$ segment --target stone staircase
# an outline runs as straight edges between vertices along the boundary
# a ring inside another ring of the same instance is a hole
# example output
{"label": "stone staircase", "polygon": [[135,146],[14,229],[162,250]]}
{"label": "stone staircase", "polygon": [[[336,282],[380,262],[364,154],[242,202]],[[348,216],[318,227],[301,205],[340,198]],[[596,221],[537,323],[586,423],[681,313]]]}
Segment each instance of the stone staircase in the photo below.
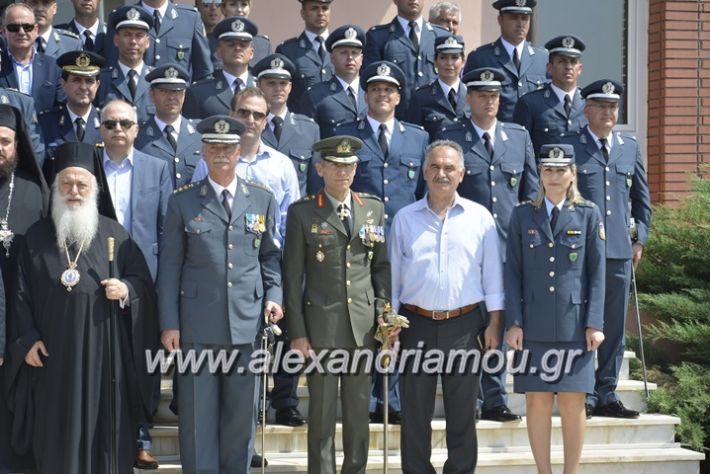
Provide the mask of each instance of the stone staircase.
{"label": "stone staircase", "polygon": [[[644,414],[638,419],[631,420],[596,417],[588,420],[582,462],[582,472],[586,474],[607,474],[612,471],[628,474],[699,474],[699,461],[704,458],[703,454],[681,448],[674,440],[674,427],[681,422],[678,418],[664,415]],[[490,474],[519,474],[536,472],[527,436],[526,423],[524,418],[521,422],[501,423],[482,420],[477,423],[479,450],[477,473]],[[265,448],[260,447],[261,429],[257,428],[257,452],[265,452],[269,463],[266,472],[273,473],[307,472],[307,426],[295,428],[272,424],[273,411],[267,419]],[[171,397],[171,380],[164,379],[161,394],[161,405],[153,431],[153,453],[162,461],[158,473],[180,473],[177,419],[168,408]],[[629,379],[628,362],[635,354],[626,352],[617,393],[626,406],[644,412],[646,407],[643,392],[643,382]],[[432,423],[432,463],[440,473],[446,459],[445,427],[441,389],[439,385],[436,398],[435,417]],[[383,425],[371,423],[367,473],[383,473]],[[562,436],[559,416],[554,416],[553,421],[552,443],[553,447],[552,459],[554,471],[562,472]],[[388,466],[390,472],[401,472],[399,453],[399,426],[390,426]],[[512,393],[512,381],[508,380],[509,405],[513,412],[525,413],[524,395]],[[299,409],[306,417],[309,399],[303,377],[298,386]],[[341,424],[337,423],[336,450],[341,454]],[[655,384],[649,384],[649,389],[655,389]]]}

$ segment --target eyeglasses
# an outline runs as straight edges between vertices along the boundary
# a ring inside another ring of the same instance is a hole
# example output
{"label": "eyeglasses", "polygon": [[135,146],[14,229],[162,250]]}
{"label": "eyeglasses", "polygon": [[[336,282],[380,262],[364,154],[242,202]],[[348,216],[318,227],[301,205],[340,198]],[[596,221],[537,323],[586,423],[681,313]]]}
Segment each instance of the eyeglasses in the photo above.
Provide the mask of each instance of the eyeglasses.
{"label": "eyeglasses", "polygon": [[10,32],[13,33],[17,33],[19,32],[21,28],[27,33],[33,31],[36,25],[35,24],[25,23],[11,23],[13,24],[8,24],[4,27]]}
{"label": "eyeglasses", "polygon": [[128,119],[122,119],[120,120],[104,120],[102,123],[103,126],[109,130],[114,130],[119,124],[123,130],[127,130],[133,127],[136,123]]}
{"label": "eyeglasses", "polygon": [[260,121],[266,118],[268,114],[261,112],[255,111],[243,108],[240,108],[235,111],[237,118],[246,119],[251,115],[255,121]]}

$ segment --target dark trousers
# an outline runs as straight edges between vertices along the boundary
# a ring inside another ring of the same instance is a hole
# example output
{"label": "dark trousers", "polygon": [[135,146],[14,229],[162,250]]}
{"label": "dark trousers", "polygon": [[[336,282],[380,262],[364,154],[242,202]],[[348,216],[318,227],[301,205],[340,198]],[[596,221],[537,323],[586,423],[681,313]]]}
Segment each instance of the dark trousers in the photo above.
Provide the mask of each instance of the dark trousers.
{"label": "dark trousers", "polygon": [[[274,386],[270,393],[270,404],[276,410],[292,407],[293,408],[297,407],[299,402],[297,392],[299,374],[291,374],[286,372],[281,364],[279,364],[276,372],[273,376],[274,382]],[[276,336],[276,343],[282,342],[285,353],[289,348],[289,339],[284,332],[281,336]]]}
{"label": "dark trousers", "polygon": [[[402,469],[404,473],[428,474],[436,472],[430,461],[431,453],[431,421],[433,417],[438,379],[441,375],[446,423],[446,437],[448,457],[443,470],[444,474],[473,473],[477,462],[477,442],[474,401],[478,396],[479,374],[468,371],[464,373],[417,373],[411,364],[406,363],[400,381],[402,413],[401,436],[401,447]],[[482,330],[484,323],[479,311],[475,310],[450,320],[437,321],[417,315],[401,307],[400,312],[410,320],[410,327],[400,333],[401,351],[416,349],[419,340],[425,344],[423,350],[436,349],[444,351],[478,349],[476,337]]]}

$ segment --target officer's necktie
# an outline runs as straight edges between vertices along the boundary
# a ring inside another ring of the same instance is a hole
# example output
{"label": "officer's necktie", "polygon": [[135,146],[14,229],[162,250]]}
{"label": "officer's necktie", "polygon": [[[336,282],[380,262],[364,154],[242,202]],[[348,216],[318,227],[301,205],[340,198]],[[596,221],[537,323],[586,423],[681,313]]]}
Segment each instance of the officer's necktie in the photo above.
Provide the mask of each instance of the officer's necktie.
{"label": "officer's necktie", "polygon": [[131,96],[135,99],[136,92],[137,86],[137,73],[134,69],[130,69],[128,72],[128,85]]}
{"label": "officer's necktie", "polygon": [[453,88],[451,88],[448,93],[448,100],[451,106],[454,111],[456,110],[456,93]]}
{"label": "officer's necktie", "polygon": [[44,53],[45,51],[46,46],[45,45],[45,39],[42,37],[38,37],[36,40],[36,46],[37,52]]}
{"label": "officer's necktie", "polygon": [[572,105],[570,96],[567,94],[565,94],[564,101],[564,107],[565,113],[568,119],[569,119],[571,112]]}
{"label": "officer's necktie", "polygon": [[384,156],[386,157],[388,153],[388,146],[386,134],[387,128],[385,124],[380,124],[379,129],[378,142]]}
{"label": "officer's necktie", "polygon": [[240,78],[236,78],[233,82],[232,84],[232,88],[233,92],[235,95],[241,90],[241,86],[242,82]]}
{"label": "officer's necktie", "polygon": [[157,9],[154,9],[153,13],[154,19],[154,28],[156,33],[159,33],[161,24],[161,20],[160,13]]}
{"label": "officer's necktie", "polygon": [[279,116],[274,116],[272,119],[273,128],[273,132],[277,142],[280,141],[281,136],[283,127],[283,119]]}
{"label": "officer's necktie", "polygon": [[352,223],[350,211],[348,207],[344,203],[340,203],[337,208],[337,214],[344,226],[349,238],[351,235],[351,231]]}
{"label": "officer's necktie", "polygon": [[357,100],[354,92],[351,86],[347,88],[347,93],[350,100],[352,104],[356,111],[357,111]]}
{"label": "officer's necktie", "polygon": [[488,153],[490,158],[492,159],[494,154],[494,150],[492,145],[491,138],[488,132],[484,132],[483,137],[484,141],[484,145]]}
{"label": "officer's necktie", "polygon": [[167,139],[173,150],[174,151],[176,151],[177,147],[177,143],[175,138],[173,134],[174,130],[173,126],[171,125],[166,125],[164,129],[164,133]]}
{"label": "officer's necktie", "polygon": [[550,220],[550,226],[554,234],[555,229],[558,219],[560,210],[556,205],[552,210]]}
{"label": "officer's necktie", "polygon": [[78,116],[75,120],[75,127],[76,135],[79,142],[83,141],[85,134],[85,123],[83,118]]}
{"label": "officer's necktie", "polygon": [[520,70],[521,64],[517,48],[514,48],[513,54],[513,58],[512,59],[516,69],[518,72],[519,74]]}
{"label": "officer's necktie", "polygon": [[94,47],[94,42],[91,36],[91,31],[87,29],[83,32],[84,38],[85,36],[84,43],[84,50],[89,51],[93,51]]}
{"label": "officer's necktie", "polygon": [[607,139],[605,138],[600,138],[599,140],[601,144],[601,145],[600,149],[606,163],[609,159],[609,153],[607,147]]}
{"label": "officer's necktie", "polygon": [[417,25],[416,21],[410,21],[409,24],[409,38],[415,50],[419,51],[419,41],[416,33],[416,29]]}
{"label": "officer's necktie", "polygon": [[222,192],[222,202],[221,202],[224,209],[229,220],[231,221],[231,207],[229,203],[229,198],[230,194],[228,190],[224,189]]}
{"label": "officer's necktie", "polygon": [[326,52],[324,44],[324,39],[320,36],[316,36],[315,40],[318,44],[318,53],[322,62],[324,62],[326,57]]}

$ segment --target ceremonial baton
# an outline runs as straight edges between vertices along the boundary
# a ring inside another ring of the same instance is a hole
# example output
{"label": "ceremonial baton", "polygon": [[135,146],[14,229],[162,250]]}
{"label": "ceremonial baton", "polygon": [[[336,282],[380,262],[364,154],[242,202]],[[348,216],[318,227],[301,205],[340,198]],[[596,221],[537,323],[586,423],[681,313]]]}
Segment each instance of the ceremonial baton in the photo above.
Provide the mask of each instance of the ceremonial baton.
{"label": "ceremonial baton", "polygon": [[[386,354],[381,357],[381,373],[383,384],[383,473],[388,474],[388,453],[389,449],[388,436],[388,428],[389,422],[388,418],[389,412],[388,387],[388,372],[391,361],[391,357]],[[383,324],[378,326],[375,337],[381,344],[380,352],[390,351],[391,347],[388,334],[390,328],[394,327],[409,328],[409,322],[407,318],[397,314],[393,314],[390,303],[386,303],[383,310]]]}
{"label": "ceremonial baton", "polygon": [[[267,359],[267,363],[264,369],[262,377],[261,410],[262,414],[261,437],[261,449],[262,453],[261,464],[261,473],[264,474],[266,465],[266,447],[265,443],[266,435],[267,414],[266,409],[267,386],[268,378],[268,357]],[[275,336],[280,336],[282,333],[281,329],[275,324],[269,322],[266,316],[266,325],[262,333],[262,348],[265,354],[269,352],[269,347],[275,342]]]}
{"label": "ceremonial baton", "polygon": [[[117,360],[115,338],[118,332],[116,303],[113,301],[109,301],[110,308],[108,332],[109,346],[109,378],[111,385],[109,393],[110,409],[109,425],[110,431],[110,448],[109,453],[110,473],[115,474],[118,472],[117,461],[117,444],[118,440],[117,425],[117,402],[119,398],[117,392],[117,377],[118,371],[116,365]],[[115,266],[114,253],[115,241],[113,237],[108,237],[107,242],[109,270],[109,278],[115,278]]]}

